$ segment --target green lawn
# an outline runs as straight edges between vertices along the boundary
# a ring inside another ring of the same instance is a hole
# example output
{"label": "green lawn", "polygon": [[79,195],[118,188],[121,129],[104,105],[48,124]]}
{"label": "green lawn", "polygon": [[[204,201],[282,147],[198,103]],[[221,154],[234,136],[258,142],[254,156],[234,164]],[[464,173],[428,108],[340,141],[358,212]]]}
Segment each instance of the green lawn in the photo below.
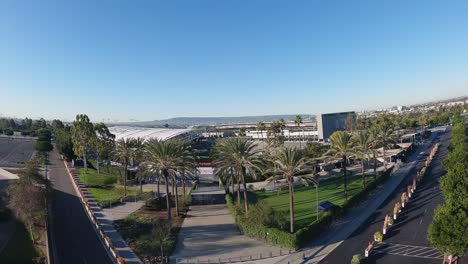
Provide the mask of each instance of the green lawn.
{"label": "green lawn", "polygon": [[[115,186],[115,185],[110,187],[104,188],[88,188],[89,191],[93,196],[96,202],[101,202],[110,201],[108,200],[116,201],[123,197],[124,197],[124,190],[123,186]],[[139,192],[138,188],[132,187],[127,187],[127,196],[130,195],[134,195],[139,194]]]}
{"label": "green lawn", "polygon": [[16,230],[13,236],[6,246],[0,254],[0,263],[19,264],[23,264],[32,263],[32,259],[43,255],[40,250],[35,248],[30,238],[30,235],[22,223],[18,222],[16,224]]}
{"label": "green lawn", "polygon": [[[315,187],[311,186],[303,187],[295,188],[294,196],[295,214],[295,225],[297,230],[316,220],[316,194]],[[322,181],[319,190],[319,202],[329,201],[340,206],[344,204],[344,182],[341,176],[340,178]],[[252,192],[251,201],[262,200],[272,206],[273,210],[282,211],[289,211],[289,196],[288,189],[286,186],[282,191],[266,192],[262,191]],[[359,192],[362,188],[360,175],[349,177],[348,188],[348,198]],[[368,184],[373,181],[373,177],[367,174],[366,183]]]}
{"label": "green lawn", "polygon": [[[101,166],[101,171],[99,175],[94,168],[88,168],[86,173],[83,167],[79,171],[80,178],[85,185],[87,186],[89,191],[94,198],[96,202],[102,206],[108,206],[111,200],[113,205],[119,202],[120,198],[124,197],[124,188],[122,185],[118,185],[117,181],[120,176],[118,169],[114,168],[106,168],[103,166]],[[135,195],[139,194],[139,187],[131,187],[127,186],[127,196],[131,195]],[[96,166],[92,163],[93,167]]]}
{"label": "green lawn", "polygon": [[116,183],[117,181],[117,177],[116,175],[112,175],[106,172],[104,171],[106,170],[101,170],[100,174],[99,175],[95,169],[88,168],[87,172],[85,172],[84,168],[79,169],[80,177],[80,178],[84,184],[90,187],[104,187],[112,185]]}

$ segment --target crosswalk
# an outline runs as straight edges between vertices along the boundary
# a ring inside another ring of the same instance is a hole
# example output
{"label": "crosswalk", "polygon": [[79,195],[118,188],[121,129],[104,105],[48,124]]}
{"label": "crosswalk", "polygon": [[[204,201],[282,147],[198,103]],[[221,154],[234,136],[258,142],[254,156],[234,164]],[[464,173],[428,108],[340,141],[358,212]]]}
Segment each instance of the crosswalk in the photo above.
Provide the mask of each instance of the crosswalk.
{"label": "crosswalk", "polygon": [[398,244],[393,244],[381,243],[371,252],[374,254],[378,253],[385,254],[390,254],[411,257],[425,258],[432,259],[443,259],[443,255],[435,249],[431,247],[418,246]]}

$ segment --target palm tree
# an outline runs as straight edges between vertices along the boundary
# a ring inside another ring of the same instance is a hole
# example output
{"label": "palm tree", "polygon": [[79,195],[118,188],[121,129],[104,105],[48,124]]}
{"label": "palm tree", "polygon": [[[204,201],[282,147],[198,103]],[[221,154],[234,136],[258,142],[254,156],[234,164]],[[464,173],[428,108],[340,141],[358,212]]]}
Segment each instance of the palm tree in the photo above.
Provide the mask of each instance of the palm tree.
{"label": "palm tree", "polygon": [[351,134],[345,131],[336,131],[331,135],[329,139],[331,144],[330,150],[326,154],[342,159],[343,169],[344,175],[343,173],[344,179],[344,189],[345,199],[348,200],[347,179],[347,163],[349,158],[353,153],[353,144],[351,138],[352,138]]}
{"label": "palm tree", "polygon": [[228,140],[219,140],[215,145],[213,151],[214,163],[213,161],[215,175],[222,180],[226,175],[230,175],[231,178],[232,190],[234,193],[234,183],[237,182],[237,204],[240,205],[240,185],[239,174],[235,172],[235,168],[233,167],[232,158],[231,152]]}
{"label": "palm tree", "polygon": [[270,177],[269,181],[277,180],[279,178],[286,179],[288,183],[289,189],[290,230],[292,234],[294,231],[294,177],[298,177],[302,178],[307,176],[300,176],[311,170],[305,156],[301,150],[297,148],[283,147],[275,154],[273,162],[274,162],[274,176]]}
{"label": "palm tree", "polygon": [[[189,150],[189,148],[185,147],[185,143],[177,140],[171,140],[163,141],[156,139],[150,139],[145,145],[145,161],[141,163],[141,167],[146,171],[152,174],[156,174],[160,172],[165,180],[166,194],[166,200],[168,219],[170,222],[171,218],[171,208],[168,182],[171,177],[175,177],[178,171],[182,170],[181,163],[182,165],[181,157],[185,156]],[[176,200],[176,207],[178,205]]]}
{"label": "palm tree", "polygon": [[239,177],[238,182],[243,182],[244,196],[244,204],[246,215],[248,217],[248,211],[247,190],[245,178],[248,171],[252,176],[255,176],[255,172],[261,170],[260,167],[262,162],[259,154],[259,150],[255,150],[255,143],[244,138],[235,137],[222,140],[220,146],[221,150],[217,150],[221,153],[216,155],[215,166],[219,169],[227,170],[230,166],[233,168]]}
{"label": "palm tree", "polygon": [[261,137],[261,141],[263,141],[263,132],[266,128],[266,127],[265,123],[261,122],[258,122],[257,125],[256,129],[258,130],[256,131],[260,131]]}
{"label": "palm tree", "polygon": [[352,138],[354,146],[353,153],[354,151],[354,156],[360,160],[361,162],[362,183],[362,187],[364,188],[366,183],[365,176],[365,169],[364,160],[368,158],[370,150],[370,144],[371,138],[369,132],[366,130],[362,130],[353,134]]}
{"label": "palm tree", "polygon": [[373,126],[369,131],[370,140],[369,141],[370,146],[369,149],[373,156],[373,161],[374,177],[374,181],[376,180],[377,172],[377,156],[378,150],[380,147],[379,131],[376,126]]}
{"label": "palm tree", "polygon": [[[302,117],[300,115],[296,115],[294,122],[295,124],[298,128],[302,125],[303,121]],[[302,140],[300,137],[299,141],[300,139],[300,148],[302,148]],[[302,134],[304,134],[303,132]]]}
{"label": "palm tree", "polygon": [[383,149],[383,161],[385,170],[387,169],[386,154],[386,149],[392,145],[394,141],[393,138],[393,134],[392,136],[394,129],[393,124],[391,119],[385,115],[382,115],[378,120],[377,126],[379,131],[379,138],[378,136],[381,145]]}
{"label": "palm tree", "polygon": [[127,182],[128,166],[129,166],[133,156],[134,156],[134,139],[130,138],[121,138],[116,142],[116,146],[113,154],[115,161],[123,165],[124,167],[124,194],[126,197],[127,193]]}
{"label": "palm tree", "polygon": [[[133,166],[139,166],[139,164],[142,160],[144,155],[144,141],[142,138],[138,137],[139,138],[134,139],[133,144],[132,155],[132,159],[131,161]],[[140,192],[141,195],[143,191],[142,189],[142,185],[143,179],[147,177],[149,175],[146,173],[139,173]]]}

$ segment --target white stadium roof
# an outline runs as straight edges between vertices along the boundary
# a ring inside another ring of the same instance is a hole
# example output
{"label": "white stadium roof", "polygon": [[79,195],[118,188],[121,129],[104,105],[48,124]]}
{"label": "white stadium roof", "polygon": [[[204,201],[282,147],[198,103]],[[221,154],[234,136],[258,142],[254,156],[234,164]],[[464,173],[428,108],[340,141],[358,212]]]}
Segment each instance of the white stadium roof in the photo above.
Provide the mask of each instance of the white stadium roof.
{"label": "white stadium roof", "polygon": [[116,135],[116,141],[122,138],[126,139],[127,138],[137,138],[139,137],[145,140],[156,138],[160,140],[165,140],[184,135],[184,134],[188,134],[194,130],[192,129],[180,129],[158,128],[131,127],[129,126],[114,126],[109,128],[110,132]]}

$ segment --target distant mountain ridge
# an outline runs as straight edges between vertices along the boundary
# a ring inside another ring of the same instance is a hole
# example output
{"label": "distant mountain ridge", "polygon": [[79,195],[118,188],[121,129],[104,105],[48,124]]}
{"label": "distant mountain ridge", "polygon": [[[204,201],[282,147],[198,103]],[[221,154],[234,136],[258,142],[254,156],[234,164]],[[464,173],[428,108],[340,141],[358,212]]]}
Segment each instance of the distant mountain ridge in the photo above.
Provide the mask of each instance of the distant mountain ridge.
{"label": "distant mountain ridge", "polygon": [[[252,116],[230,117],[180,117],[161,120],[147,121],[123,122],[113,123],[108,125],[129,126],[154,127],[162,127],[166,126],[173,127],[200,126],[214,125],[225,124],[248,123],[271,122],[276,120],[283,119],[286,121],[291,121],[295,119],[296,115],[266,115],[264,116]],[[299,114],[305,120],[311,119],[315,121],[315,116],[308,114]]]}

